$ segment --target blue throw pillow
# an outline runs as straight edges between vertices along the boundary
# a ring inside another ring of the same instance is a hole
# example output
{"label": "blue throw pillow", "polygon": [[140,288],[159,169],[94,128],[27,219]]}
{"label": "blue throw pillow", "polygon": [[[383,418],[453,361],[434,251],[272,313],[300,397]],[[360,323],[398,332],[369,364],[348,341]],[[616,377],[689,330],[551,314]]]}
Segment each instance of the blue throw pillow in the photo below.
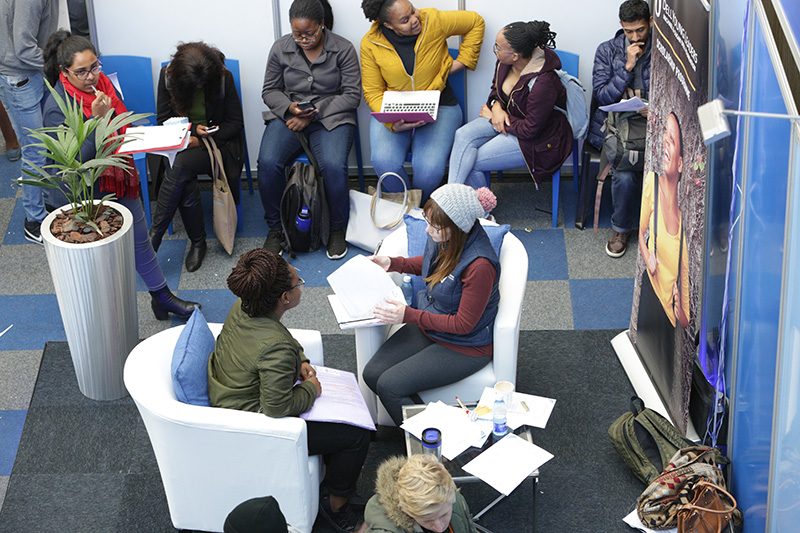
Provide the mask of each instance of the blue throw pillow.
{"label": "blue throw pillow", "polygon": [[215,346],[215,339],[201,311],[197,307],[193,312],[181,334],[174,349],[171,365],[171,372],[174,389],[178,400],[184,403],[202,406],[210,406],[208,387],[207,366],[209,357]]}
{"label": "blue throw pillow", "polygon": [[[424,219],[420,219],[409,215],[404,215],[404,220],[406,227],[408,243],[407,250],[408,257],[415,257],[423,254],[425,249],[428,236],[426,232],[427,223]],[[510,225],[484,225],[482,226],[487,235],[496,254],[499,258],[503,239],[510,230]],[[416,305],[416,294],[424,288],[424,282],[422,276],[412,276],[412,284],[414,295],[414,299],[413,304]]]}

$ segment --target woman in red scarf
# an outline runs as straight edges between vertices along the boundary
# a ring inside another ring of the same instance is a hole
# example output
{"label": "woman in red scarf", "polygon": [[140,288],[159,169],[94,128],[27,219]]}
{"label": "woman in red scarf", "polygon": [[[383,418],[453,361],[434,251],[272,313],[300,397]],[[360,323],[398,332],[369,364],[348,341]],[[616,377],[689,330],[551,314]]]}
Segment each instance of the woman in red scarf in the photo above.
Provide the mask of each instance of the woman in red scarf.
{"label": "woman in red scarf", "polygon": [[[81,101],[85,117],[104,116],[110,111],[119,114],[127,111],[110,80],[102,72],[102,65],[91,42],[80,36],[74,36],[65,30],[59,30],[50,36],[44,51],[45,70],[48,80],[61,97],[71,97]],[[136,269],[151,293],[151,306],[157,319],[166,320],[171,313],[181,317],[189,317],[197,303],[180,300],[169,289],[150,241],[142,203],[140,199],[139,176],[131,159],[129,172],[118,168],[109,168],[100,176],[100,197],[113,193],[118,202],[130,210],[134,220],[134,229]],[[43,112],[43,123],[46,128],[64,124],[64,116],[52,96],[47,94]],[[81,146],[81,157],[84,162],[95,157],[95,141],[93,135]]]}

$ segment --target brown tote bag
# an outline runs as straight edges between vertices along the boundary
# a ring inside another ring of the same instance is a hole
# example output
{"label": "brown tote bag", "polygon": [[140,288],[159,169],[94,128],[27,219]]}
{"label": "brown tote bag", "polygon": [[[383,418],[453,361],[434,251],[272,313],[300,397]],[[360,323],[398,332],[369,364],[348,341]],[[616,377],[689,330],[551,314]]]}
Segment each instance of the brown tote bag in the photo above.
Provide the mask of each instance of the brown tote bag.
{"label": "brown tote bag", "polygon": [[213,186],[213,227],[217,238],[227,253],[231,255],[233,250],[238,219],[236,206],[225,172],[221,154],[213,138],[201,137],[208,151],[211,162]]}

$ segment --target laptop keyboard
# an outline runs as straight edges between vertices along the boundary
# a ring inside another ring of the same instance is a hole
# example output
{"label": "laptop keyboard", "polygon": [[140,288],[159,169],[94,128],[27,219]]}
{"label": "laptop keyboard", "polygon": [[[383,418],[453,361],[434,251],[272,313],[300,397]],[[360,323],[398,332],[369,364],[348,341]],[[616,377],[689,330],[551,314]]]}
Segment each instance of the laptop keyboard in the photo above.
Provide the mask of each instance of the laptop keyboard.
{"label": "laptop keyboard", "polygon": [[382,106],[382,112],[391,113],[399,112],[404,113],[421,112],[425,112],[433,116],[437,106],[433,103],[393,103],[385,102]]}

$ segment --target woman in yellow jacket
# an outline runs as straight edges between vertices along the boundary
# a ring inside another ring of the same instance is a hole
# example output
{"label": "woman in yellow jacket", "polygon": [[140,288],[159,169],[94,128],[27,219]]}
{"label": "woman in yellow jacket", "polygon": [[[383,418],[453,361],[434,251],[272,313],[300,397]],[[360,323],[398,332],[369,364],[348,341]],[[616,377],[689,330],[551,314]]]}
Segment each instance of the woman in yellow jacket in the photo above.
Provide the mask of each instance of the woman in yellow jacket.
{"label": "woman in yellow jacket", "polygon": [[[447,82],[448,75],[466,67],[472,70],[476,67],[484,34],[484,21],[479,14],[468,11],[441,11],[431,8],[418,9],[408,0],[362,0],[362,6],[365,16],[374,23],[361,42],[362,82],[365,100],[372,111],[380,111],[384,91],[441,90],[441,95],[436,122],[399,122],[382,124],[372,117],[370,124],[371,161],[376,173],[395,172],[404,178],[407,184],[412,185],[403,167],[408,151],[412,148],[413,187],[422,190],[422,204],[442,181],[456,130],[462,125],[462,111],[452,89]],[[454,61],[449,55],[446,39],[454,35],[464,35],[458,56]]]}

